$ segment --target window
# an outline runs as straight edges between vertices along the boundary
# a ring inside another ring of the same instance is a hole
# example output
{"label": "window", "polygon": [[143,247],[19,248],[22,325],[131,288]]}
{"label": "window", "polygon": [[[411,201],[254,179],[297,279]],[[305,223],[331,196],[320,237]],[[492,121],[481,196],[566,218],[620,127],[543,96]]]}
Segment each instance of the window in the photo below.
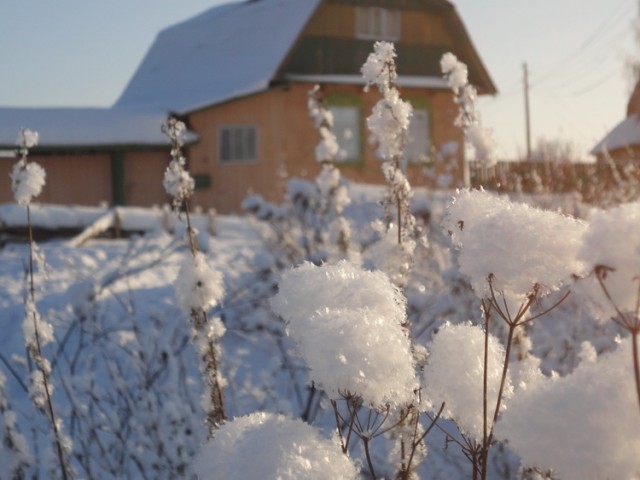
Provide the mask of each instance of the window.
{"label": "window", "polygon": [[425,109],[414,109],[410,124],[409,132],[409,136],[406,148],[406,157],[409,163],[423,163],[427,161],[430,154],[429,111]]}
{"label": "window", "polygon": [[361,140],[360,127],[361,123],[360,110],[357,106],[347,106],[342,105],[338,106],[328,106],[333,116],[334,122],[333,132],[336,136],[339,147],[339,151],[335,162],[351,162],[361,160]]}
{"label": "window", "polygon": [[233,126],[224,126],[219,129],[219,161],[222,163],[236,163],[253,162],[257,160],[257,127],[248,125],[237,125]]}
{"label": "window", "polygon": [[356,11],[356,34],[358,38],[378,40],[399,40],[401,31],[401,12],[397,10],[392,10],[376,7],[358,7]]}

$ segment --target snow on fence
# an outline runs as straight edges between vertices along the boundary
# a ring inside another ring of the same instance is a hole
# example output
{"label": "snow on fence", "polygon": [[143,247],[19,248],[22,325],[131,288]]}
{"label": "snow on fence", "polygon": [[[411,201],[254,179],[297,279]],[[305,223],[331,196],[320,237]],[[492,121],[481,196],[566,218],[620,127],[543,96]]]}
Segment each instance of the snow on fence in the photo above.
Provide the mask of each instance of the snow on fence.
{"label": "snow on fence", "polygon": [[[38,238],[71,238],[70,245],[79,246],[94,237],[118,238],[132,235],[163,231],[171,233],[184,228],[171,212],[170,207],[99,207],[71,206],[40,204],[33,204],[31,212],[31,222]],[[24,207],[16,204],[0,204],[0,244],[25,238],[27,225]],[[193,216],[194,223],[198,231],[216,235],[216,210],[210,209],[207,213],[196,212]]]}

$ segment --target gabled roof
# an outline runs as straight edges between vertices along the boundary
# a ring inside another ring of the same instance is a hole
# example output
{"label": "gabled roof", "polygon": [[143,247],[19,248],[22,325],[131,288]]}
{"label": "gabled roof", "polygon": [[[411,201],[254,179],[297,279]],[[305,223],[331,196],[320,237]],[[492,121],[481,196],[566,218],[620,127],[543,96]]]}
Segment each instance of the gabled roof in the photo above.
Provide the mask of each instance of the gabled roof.
{"label": "gabled roof", "polygon": [[[22,129],[26,128],[39,132],[40,138],[39,147],[83,147],[144,146],[167,146],[169,142],[166,136],[162,133],[161,128],[167,117],[166,113],[156,110],[100,108],[0,108],[0,147],[14,148]],[[195,136],[191,133],[186,141],[193,141]]]}
{"label": "gabled roof", "polygon": [[184,113],[235,98],[267,89],[282,62],[321,0],[250,0],[215,7],[198,16],[160,32],[152,46],[115,106],[153,106]]}

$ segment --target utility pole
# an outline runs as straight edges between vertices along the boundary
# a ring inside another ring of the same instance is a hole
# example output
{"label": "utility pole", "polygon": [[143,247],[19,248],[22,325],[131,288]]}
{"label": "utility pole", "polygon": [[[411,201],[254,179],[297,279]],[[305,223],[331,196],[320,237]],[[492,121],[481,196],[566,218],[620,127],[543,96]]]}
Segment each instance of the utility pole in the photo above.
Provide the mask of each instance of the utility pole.
{"label": "utility pole", "polygon": [[528,67],[526,61],[523,65],[524,77],[524,85],[525,107],[525,118],[526,140],[526,154],[527,152],[526,160],[529,161],[531,160],[531,143],[530,120],[529,95],[529,88]]}

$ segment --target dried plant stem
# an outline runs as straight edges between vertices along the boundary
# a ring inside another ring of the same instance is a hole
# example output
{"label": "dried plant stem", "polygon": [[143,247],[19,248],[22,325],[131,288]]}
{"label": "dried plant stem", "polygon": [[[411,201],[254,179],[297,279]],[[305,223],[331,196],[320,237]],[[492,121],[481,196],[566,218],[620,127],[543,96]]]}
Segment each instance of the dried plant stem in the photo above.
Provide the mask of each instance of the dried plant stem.
{"label": "dried plant stem", "polygon": [[[50,372],[45,366],[41,345],[40,334],[37,321],[36,312],[32,310],[32,319],[35,336],[35,345],[29,345],[28,351],[41,374],[45,395],[47,417],[51,425],[54,437],[57,458],[63,480],[70,479],[70,471],[67,460],[65,456],[57,420],[52,400],[50,386]],[[34,245],[33,230],[31,221],[30,206],[26,205],[29,251],[29,293],[32,304],[35,309],[34,257]]]}
{"label": "dried plant stem", "polygon": [[635,312],[626,314],[617,306],[604,282],[607,274],[610,269],[604,266],[599,266],[594,269],[594,273],[605,296],[617,313],[617,317],[613,317],[613,321],[622,328],[630,333],[632,345],[632,357],[638,404],[640,409],[640,354],[638,342],[638,336],[640,333],[640,279],[636,279],[639,283],[638,287]]}
{"label": "dried plant stem", "polygon": [[[207,339],[207,346],[204,361],[207,380],[208,385],[210,389],[211,409],[207,414],[210,438],[220,425],[226,421],[227,417],[224,400],[224,392],[219,377],[219,371],[218,360],[216,354],[216,348],[213,340],[209,339],[207,333],[208,315],[206,311],[200,308],[192,310],[191,314],[193,321],[196,336],[202,336]],[[185,197],[183,201],[183,209],[185,213],[187,228],[188,245],[194,258],[198,252],[195,237],[190,218],[188,201]]]}

